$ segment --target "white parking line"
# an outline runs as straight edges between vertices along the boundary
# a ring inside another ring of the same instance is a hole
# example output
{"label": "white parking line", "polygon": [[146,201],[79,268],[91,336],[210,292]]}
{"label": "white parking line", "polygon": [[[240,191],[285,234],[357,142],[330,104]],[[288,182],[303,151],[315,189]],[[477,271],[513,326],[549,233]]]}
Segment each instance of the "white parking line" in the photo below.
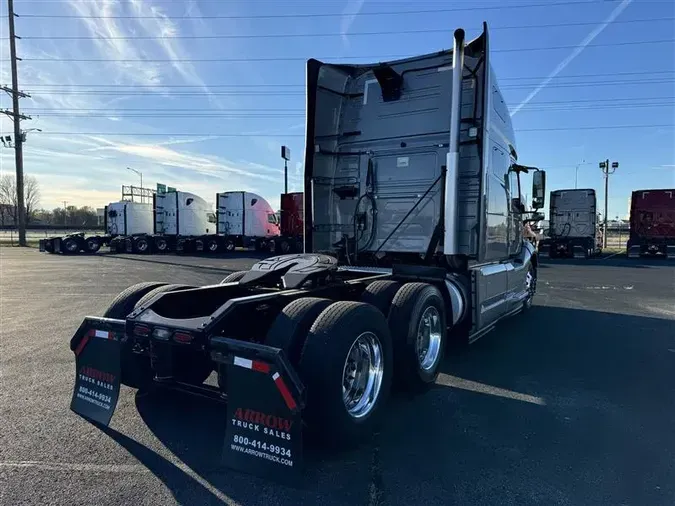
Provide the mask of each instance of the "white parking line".
{"label": "white parking line", "polygon": [[611,258],[620,254],[622,253],[615,253],[613,254],[612,254],[606,257],[601,258],[601,260],[605,260]]}
{"label": "white parking line", "polygon": [[[0,470],[9,468],[20,469],[39,469],[45,471],[60,471],[71,472],[75,471],[84,472],[113,473],[153,474],[146,466],[139,464],[115,464],[67,463],[32,461],[6,461],[0,463]],[[232,500],[226,495],[181,461],[176,461],[172,459],[168,461],[198,483],[225,504],[232,504]]]}
{"label": "white parking line", "polygon": [[490,385],[469,380],[449,375],[444,373],[440,373],[436,383],[447,386],[480,393],[497,396],[544,406],[546,405],[546,401],[541,397],[520,393]]}
{"label": "white parking line", "polygon": [[0,468],[33,468],[50,471],[78,471],[91,472],[114,473],[146,473],[150,472],[148,468],[139,464],[95,464],[81,463],[83,464],[73,463],[43,462],[37,461],[8,461],[4,462],[0,462]]}

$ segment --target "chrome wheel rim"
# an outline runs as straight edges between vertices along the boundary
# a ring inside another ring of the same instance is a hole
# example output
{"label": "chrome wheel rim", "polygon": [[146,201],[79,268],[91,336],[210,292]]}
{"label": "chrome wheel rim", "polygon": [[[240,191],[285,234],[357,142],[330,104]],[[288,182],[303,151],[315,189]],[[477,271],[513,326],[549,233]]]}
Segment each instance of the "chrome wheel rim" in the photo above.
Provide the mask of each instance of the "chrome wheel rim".
{"label": "chrome wheel rim", "polygon": [[147,244],[145,241],[142,241],[137,244],[138,250],[142,252],[146,251],[148,245]]}
{"label": "chrome wheel rim", "polygon": [[349,415],[358,419],[366,416],[371,412],[377,401],[382,386],[384,367],[382,348],[379,338],[373,332],[363,332],[353,343],[348,353],[343,369],[342,383],[343,401]]}
{"label": "chrome wheel rim", "polygon": [[210,251],[215,251],[217,248],[218,247],[217,243],[213,242],[211,242],[208,247]]}
{"label": "chrome wheel rim", "polygon": [[72,242],[69,242],[66,247],[69,252],[75,252],[77,249],[77,242],[76,244],[73,240]]}
{"label": "chrome wheel rim", "polygon": [[416,343],[416,348],[419,364],[422,370],[428,371],[434,368],[440,355],[442,339],[441,317],[438,310],[435,306],[430,306],[425,309],[419,322]]}

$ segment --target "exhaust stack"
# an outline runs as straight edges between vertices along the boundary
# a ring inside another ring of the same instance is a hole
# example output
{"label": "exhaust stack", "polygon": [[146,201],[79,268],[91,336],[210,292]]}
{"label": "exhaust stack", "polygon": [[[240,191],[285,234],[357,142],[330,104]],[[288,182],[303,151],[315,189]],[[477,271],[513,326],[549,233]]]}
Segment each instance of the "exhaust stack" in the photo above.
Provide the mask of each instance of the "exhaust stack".
{"label": "exhaust stack", "polygon": [[454,33],[451,105],[449,151],[446,158],[447,170],[445,189],[445,207],[444,240],[443,250],[445,255],[453,255],[458,254],[457,221],[458,207],[459,163],[459,147],[461,124],[461,103],[465,45],[465,31],[458,28]]}

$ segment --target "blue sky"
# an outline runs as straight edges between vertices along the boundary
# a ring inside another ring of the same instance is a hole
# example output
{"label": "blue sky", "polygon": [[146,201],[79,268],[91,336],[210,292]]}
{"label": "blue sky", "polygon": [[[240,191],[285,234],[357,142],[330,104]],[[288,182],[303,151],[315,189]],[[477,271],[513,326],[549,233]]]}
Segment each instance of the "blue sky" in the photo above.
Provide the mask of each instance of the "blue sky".
{"label": "blue sky", "polygon": [[[514,120],[520,163],[548,168],[548,190],[574,187],[575,166],[580,163],[578,186],[595,188],[602,199],[603,179],[597,162],[608,158],[621,164],[610,180],[609,216],[625,216],[631,189],[675,186],[675,2],[664,0],[588,0],[564,4],[558,0],[461,1],[301,0],[196,0],[112,1],[90,0],[21,0],[16,2],[18,43],[20,87],[33,96],[20,102],[24,111],[35,119],[23,123],[23,128],[42,128],[42,133],[30,132],[25,147],[25,171],[40,180],[43,206],[51,209],[66,200],[71,204],[100,206],[119,198],[121,184],[138,184],[138,177],[124,167],[142,170],[146,187],[159,182],[197,193],[212,202],[216,192],[245,189],[260,192],[276,206],[284,184],[280,145],[291,147],[290,190],[300,190],[304,126],[304,59],[350,58],[361,63],[439,50],[451,46],[452,30],[462,26],[470,38],[478,35],[485,20],[491,29],[492,61]],[[1,19],[0,81],[10,84],[6,19]],[[0,147],[1,172],[14,172],[13,150]],[[658,125],[641,128],[588,128],[620,125]],[[11,124],[4,116],[0,123],[3,134],[11,133]],[[381,13],[414,10],[433,12],[386,15]],[[9,97],[3,94],[0,108],[11,107]],[[86,37],[71,41],[57,37]],[[530,3],[539,7],[513,8]],[[416,33],[371,34],[404,31]],[[668,41],[649,44],[633,42]]]}

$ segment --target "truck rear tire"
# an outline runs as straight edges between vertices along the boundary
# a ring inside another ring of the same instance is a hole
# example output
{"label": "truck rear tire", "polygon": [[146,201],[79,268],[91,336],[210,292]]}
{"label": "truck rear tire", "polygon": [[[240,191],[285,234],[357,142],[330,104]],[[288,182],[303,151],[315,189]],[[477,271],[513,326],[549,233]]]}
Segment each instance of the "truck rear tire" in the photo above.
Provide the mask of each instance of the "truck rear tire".
{"label": "truck rear tire", "polygon": [[158,237],[154,239],[154,244],[155,250],[159,253],[164,253],[168,251],[168,243],[166,239],[161,237]]}
{"label": "truck rear tire", "polygon": [[159,286],[153,289],[138,300],[138,301],[134,306],[134,310],[144,306],[147,302],[157,295],[163,293],[188,289],[194,288],[194,286],[179,284],[164,284],[166,285]]}
{"label": "truck rear tire", "polygon": [[332,304],[321,313],[310,329],[301,353],[299,364],[300,377],[307,387],[307,401],[305,416],[311,433],[317,437],[317,443],[330,446],[350,445],[371,435],[374,427],[378,422],[390,391],[393,370],[392,343],[387,321],[379,310],[373,306],[359,302],[341,301]]}
{"label": "truck rear tire", "polygon": [[286,239],[281,239],[280,241],[279,239],[278,249],[279,253],[283,255],[284,254],[288,254],[292,252],[292,247],[290,242]]}
{"label": "truck rear tire", "polygon": [[80,246],[77,240],[71,237],[72,238],[67,238],[62,241],[61,246],[61,252],[68,254],[74,254],[80,252]]}
{"label": "truck rear tire", "polygon": [[101,246],[101,244],[100,240],[96,237],[91,237],[86,239],[85,246],[87,252],[90,253],[94,253],[98,252]]}
{"label": "truck rear tire", "polygon": [[146,237],[137,237],[133,242],[133,253],[145,254],[150,252],[150,240]]}
{"label": "truck rear tire", "polygon": [[205,247],[205,251],[211,254],[214,254],[218,252],[219,248],[219,242],[215,238],[211,238],[206,241]]}
{"label": "truck rear tire", "polygon": [[[148,384],[152,379],[152,372],[149,358],[133,353],[131,349],[131,342],[124,340],[121,344],[120,356],[121,378],[121,383],[133,388],[141,388]],[[103,316],[108,318],[121,319],[125,319],[128,314],[132,312],[137,302],[150,292],[159,287],[167,285],[166,283],[154,282],[144,282],[133,285],[120,293],[113,301]]]}
{"label": "truck rear tire", "polygon": [[361,301],[372,305],[379,309],[386,317],[388,314],[393,300],[396,294],[401,287],[401,283],[389,280],[378,280],[369,284],[364,291],[361,297]]}
{"label": "truck rear tire", "polygon": [[311,327],[322,311],[333,303],[330,299],[311,297],[304,297],[287,304],[277,316],[268,331],[265,342],[266,345],[282,349],[294,367],[298,366],[301,352],[308,334]]}
{"label": "truck rear tire", "polygon": [[155,282],[142,282],[129,287],[117,295],[103,315],[104,317],[116,319],[125,319],[127,315],[133,311],[134,307],[139,300],[148,293],[158,287],[166,285],[169,283]]}
{"label": "truck rear tire", "polygon": [[436,381],[443,356],[447,335],[445,302],[439,289],[431,284],[415,282],[404,284],[397,292],[392,302],[388,318],[388,322],[392,337],[397,385],[404,389],[414,391],[424,389]]}
{"label": "truck rear tire", "polygon": [[220,283],[221,284],[234,282],[238,282],[248,271],[237,271],[230,274],[223,279]]}

